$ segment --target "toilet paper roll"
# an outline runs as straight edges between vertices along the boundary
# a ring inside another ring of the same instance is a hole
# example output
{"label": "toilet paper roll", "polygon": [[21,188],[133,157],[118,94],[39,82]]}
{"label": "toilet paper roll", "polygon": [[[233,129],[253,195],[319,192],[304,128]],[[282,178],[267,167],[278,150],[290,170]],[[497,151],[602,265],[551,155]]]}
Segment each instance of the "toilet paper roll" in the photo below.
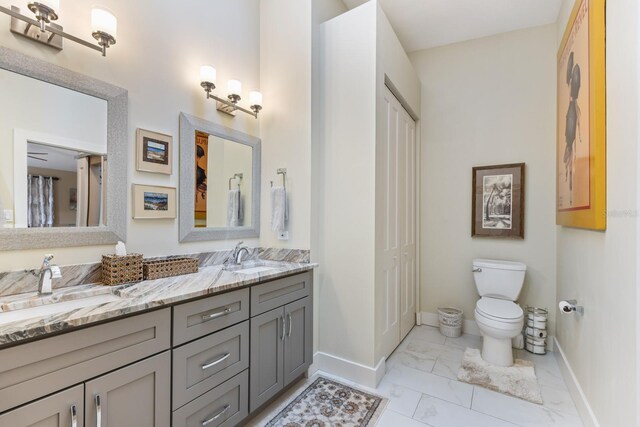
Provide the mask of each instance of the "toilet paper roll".
{"label": "toilet paper roll", "polygon": [[570,314],[573,312],[574,308],[574,306],[570,303],[567,301],[564,300],[559,302],[559,307],[560,311],[564,314]]}
{"label": "toilet paper roll", "polygon": [[526,332],[527,335],[536,337],[540,338],[544,338],[548,335],[546,330],[540,330],[535,328],[527,327]]}

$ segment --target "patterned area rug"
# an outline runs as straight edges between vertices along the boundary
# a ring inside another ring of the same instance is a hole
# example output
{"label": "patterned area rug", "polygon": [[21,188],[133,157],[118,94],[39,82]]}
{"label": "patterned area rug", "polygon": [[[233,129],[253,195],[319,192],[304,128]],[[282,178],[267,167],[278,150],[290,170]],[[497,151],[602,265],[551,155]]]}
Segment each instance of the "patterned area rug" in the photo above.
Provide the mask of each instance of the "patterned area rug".
{"label": "patterned area rug", "polygon": [[264,427],[371,427],[376,424],[388,400],[323,377],[319,376],[313,382],[282,405],[277,409],[283,408]]}
{"label": "patterned area rug", "polygon": [[514,365],[510,367],[502,367],[491,365],[483,360],[479,349],[466,348],[462,364],[457,377],[461,381],[480,386],[538,404],[543,404],[543,402],[536,376],[533,362],[524,360],[516,359]]}

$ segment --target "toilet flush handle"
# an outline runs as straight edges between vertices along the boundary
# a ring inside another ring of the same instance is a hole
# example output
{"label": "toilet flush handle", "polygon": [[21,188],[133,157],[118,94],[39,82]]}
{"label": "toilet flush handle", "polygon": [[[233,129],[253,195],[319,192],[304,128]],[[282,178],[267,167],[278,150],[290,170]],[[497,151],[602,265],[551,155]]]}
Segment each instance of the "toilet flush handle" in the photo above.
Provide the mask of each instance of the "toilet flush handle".
{"label": "toilet flush handle", "polygon": [[475,268],[473,268],[472,271],[474,273],[478,273],[482,272],[482,269],[479,267]]}

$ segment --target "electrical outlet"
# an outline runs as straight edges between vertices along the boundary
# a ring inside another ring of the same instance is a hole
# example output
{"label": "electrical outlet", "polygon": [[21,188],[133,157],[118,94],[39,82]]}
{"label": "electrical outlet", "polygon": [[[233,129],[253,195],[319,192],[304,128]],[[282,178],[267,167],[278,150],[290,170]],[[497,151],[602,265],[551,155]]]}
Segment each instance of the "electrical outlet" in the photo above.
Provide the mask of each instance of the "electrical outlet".
{"label": "electrical outlet", "polygon": [[288,231],[283,231],[278,234],[278,240],[287,240],[289,239],[289,235]]}
{"label": "electrical outlet", "polygon": [[4,212],[4,218],[6,222],[13,222],[13,210],[9,209],[5,209]]}

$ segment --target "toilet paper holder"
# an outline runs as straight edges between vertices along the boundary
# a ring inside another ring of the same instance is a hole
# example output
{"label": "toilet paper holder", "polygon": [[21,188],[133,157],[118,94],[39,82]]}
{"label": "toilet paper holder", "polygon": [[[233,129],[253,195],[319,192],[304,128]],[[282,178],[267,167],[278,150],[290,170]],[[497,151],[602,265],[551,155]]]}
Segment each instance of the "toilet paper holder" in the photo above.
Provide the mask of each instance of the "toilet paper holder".
{"label": "toilet paper holder", "polygon": [[574,312],[576,312],[581,315],[584,315],[584,307],[582,306],[577,305],[577,300],[563,300],[559,302],[559,307],[560,311],[564,314],[570,314]]}

